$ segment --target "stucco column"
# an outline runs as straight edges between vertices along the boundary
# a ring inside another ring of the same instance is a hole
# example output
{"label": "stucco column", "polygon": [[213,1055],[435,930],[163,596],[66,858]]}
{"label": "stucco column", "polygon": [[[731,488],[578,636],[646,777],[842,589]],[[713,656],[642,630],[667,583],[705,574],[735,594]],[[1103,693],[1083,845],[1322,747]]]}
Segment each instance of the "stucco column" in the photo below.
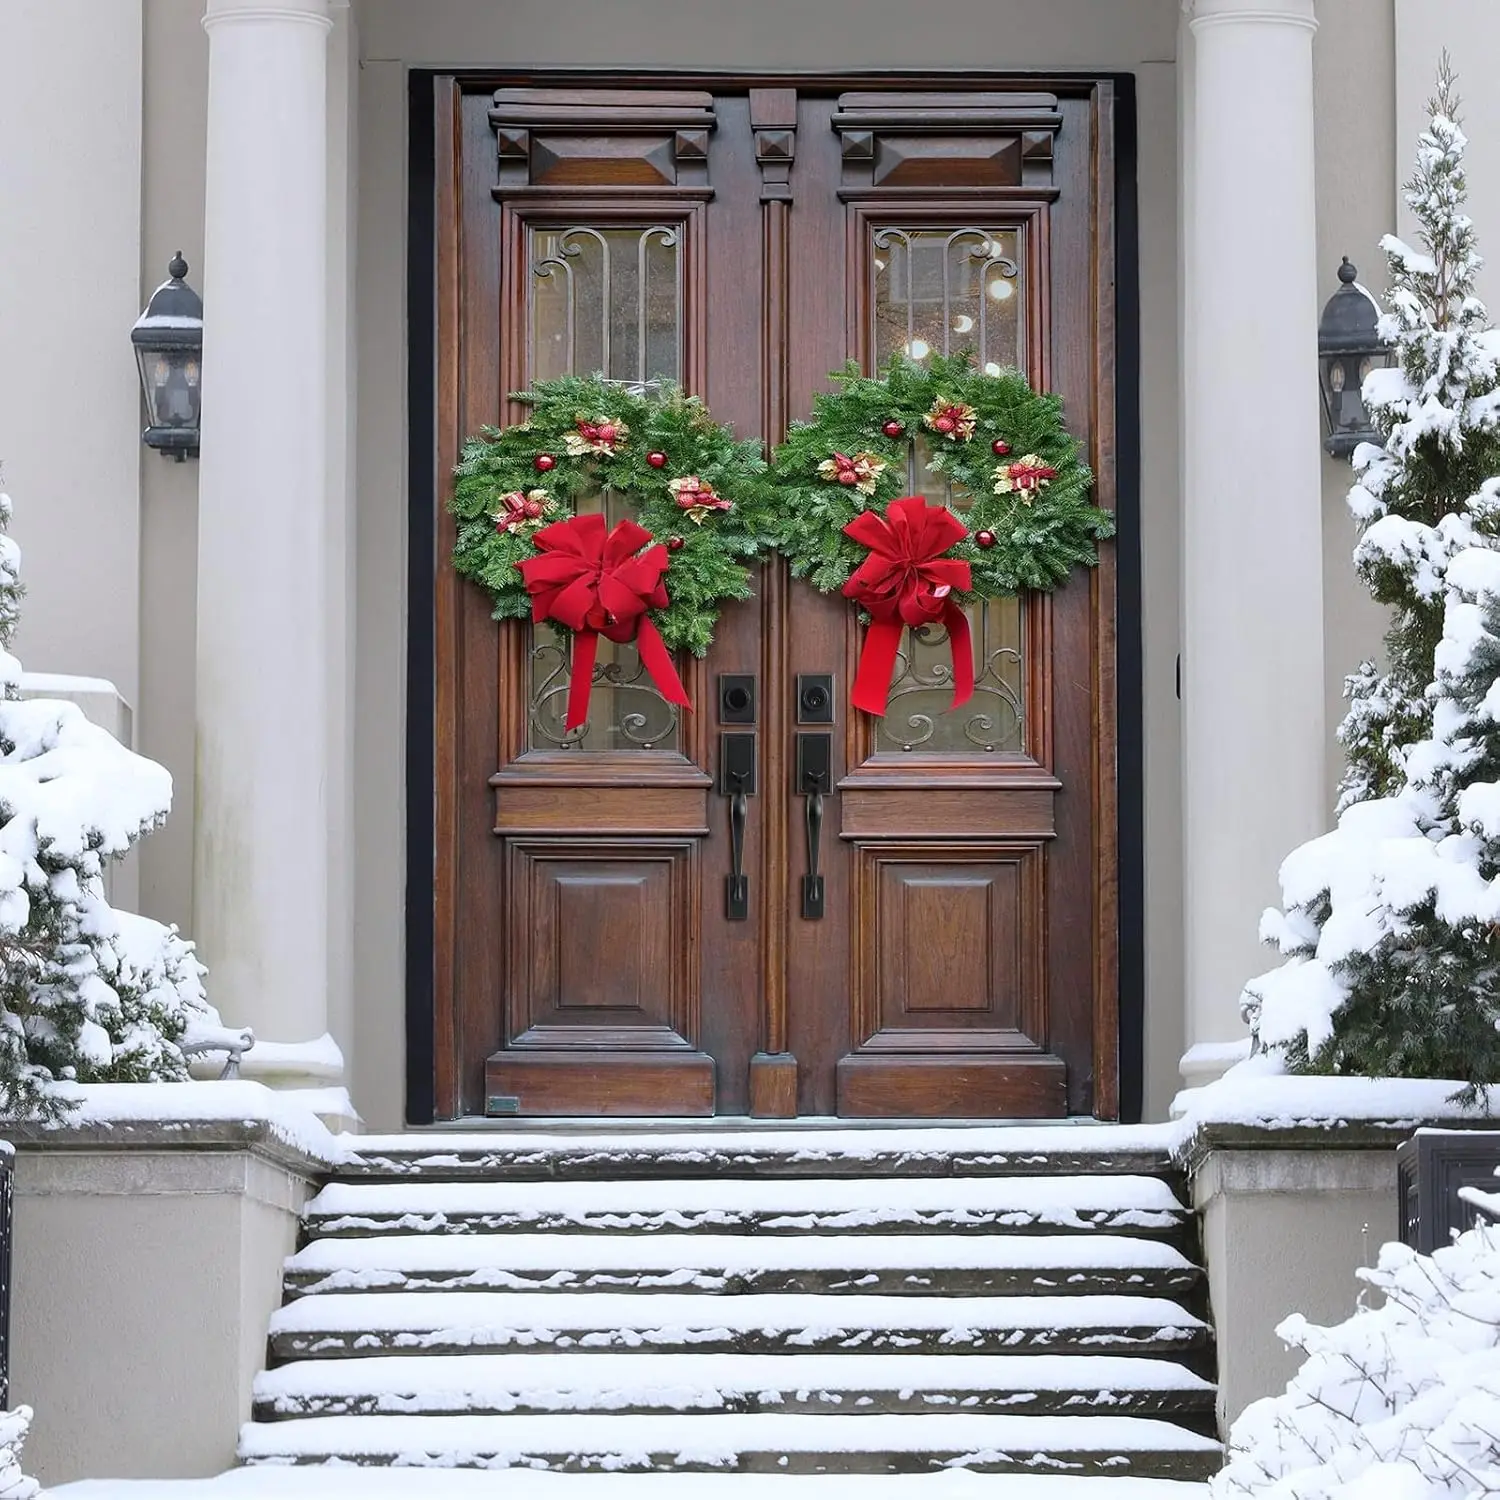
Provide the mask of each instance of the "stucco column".
{"label": "stucco column", "polygon": [[1183,694],[1186,1035],[1190,1047],[1244,1037],[1237,1001],[1244,982],[1273,961],[1256,939],[1259,913],[1278,898],[1277,869],[1292,847],[1323,829],[1327,804],[1323,667],[1320,434],[1316,371],[1317,282],[1314,177],[1313,0],[1186,0],[1193,45],[1189,147],[1191,167],[1185,212],[1184,390],[1184,545]]}
{"label": "stucco column", "polygon": [[[196,663],[197,761],[194,879],[196,935],[210,971],[210,994],[226,1020],[253,1026],[259,1040],[277,1045],[314,1043],[328,1031],[330,783],[327,438],[327,0],[207,0],[209,63],[204,281],[205,327]],[[339,1063],[327,1046],[280,1059],[290,1077],[326,1079]]]}

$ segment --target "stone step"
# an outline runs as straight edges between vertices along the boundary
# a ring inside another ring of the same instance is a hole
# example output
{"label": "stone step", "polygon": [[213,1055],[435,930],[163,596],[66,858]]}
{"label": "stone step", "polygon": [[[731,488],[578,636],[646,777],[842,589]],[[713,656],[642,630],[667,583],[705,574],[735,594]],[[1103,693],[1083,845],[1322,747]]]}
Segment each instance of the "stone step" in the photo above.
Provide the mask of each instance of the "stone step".
{"label": "stone step", "polygon": [[948,1233],[978,1230],[1018,1233],[1095,1232],[1182,1238],[1191,1232],[1192,1216],[1164,1180],[1141,1176],[971,1177],[750,1180],[690,1179],[554,1182],[333,1182],[308,1205],[304,1223],[310,1236],[570,1232],[815,1234],[820,1233]]}
{"label": "stone step", "polygon": [[785,1474],[922,1472],[960,1467],[994,1474],[1061,1470],[1071,1474],[1147,1475],[1175,1479],[1204,1479],[1218,1469],[1222,1451],[1215,1440],[1151,1418],[961,1414],[921,1415],[790,1415],[780,1414],[328,1417],[248,1424],[241,1433],[240,1454],[245,1463],[395,1463],[472,1468],[545,1467],[571,1471],[714,1470]]}
{"label": "stone step", "polygon": [[1207,1324],[1172,1301],[1144,1296],[912,1297],[850,1295],[837,1298],[802,1294],[721,1296],[597,1293],[586,1297],[463,1291],[436,1296],[399,1293],[333,1293],[294,1300],[272,1315],[270,1344],[276,1360],[399,1353],[520,1352],[531,1350],[776,1353],[797,1351],[857,1354],[866,1351],[973,1354],[1022,1352],[1179,1354],[1203,1349],[1210,1342]]}
{"label": "stone step", "polygon": [[689,1131],[629,1129],[600,1133],[595,1123],[573,1133],[552,1125],[545,1133],[527,1127],[360,1137],[356,1157],[340,1169],[345,1176],[455,1180],[689,1177],[928,1176],[1135,1174],[1175,1176],[1181,1171],[1175,1155],[1181,1132],[1174,1126],[1119,1126],[1065,1123],[1021,1127],[990,1124],[967,1126],[764,1126],[756,1129],[712,1127],[706,1122]]}
{"label": "stone step", "polygon": [[1178,1249],[1160,1241],[1113,1235],[884,1235],[778,1237],[657,1234],[596,1235],[394,1235],[316,1239],[286,1262],[286,1287],[289,1298],[335,1292],[493,1290],[551,1292],[681,1291],[714,1294],[770,1292],[989,1295],[1116,1293],[1174,1294],[1191,1292],[1202,1274]]}
{"label": "stone step", "polygon": [[739,1412],[827,1414],[841,1412],[948,1412],[1164,1415],[1206,1423],[1213,1418],[1213,1384],[1167,1359],[1120,1356],[870,1354],[854,1360],[840,1354],[567,1354],[384,1356],[363,1359],[298,1361],[264,1373],[255,1381],[254,1416],[261,1421],[319,1415]]}

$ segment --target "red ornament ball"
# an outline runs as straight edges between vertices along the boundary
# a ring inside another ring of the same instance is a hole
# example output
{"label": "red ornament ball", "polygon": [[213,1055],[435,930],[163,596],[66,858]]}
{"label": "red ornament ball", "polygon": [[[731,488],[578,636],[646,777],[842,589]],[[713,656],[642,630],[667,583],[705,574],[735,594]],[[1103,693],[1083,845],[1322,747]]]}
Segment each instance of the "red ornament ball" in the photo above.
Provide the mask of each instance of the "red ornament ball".
{"label": "red ornament ball", "polygon": [[675,553],[681,551],[685,544],[683,538],[679,536],[672,536],[667,539],[665,544],[669,552]]}
{"label": "red ornament ball", "polygon": [[651,467],[659,469],[665,467],[668,462],[668,455],[664,452],[656,450],[648,453],[646,457],[648,463]]}
{"label": "red ornament ball", "polygon": [[837,477],[839,484],[852,485],[857,484],[859,477],[852,468],[846,468],[839,471]]}
{"label": "red ornament ball", "polygon": [[904,424],[898,420],[892,419],[884,423],[882,429],[885,435],[891,438],[899,438],[905,431]]}
{"label": "red ornament ball", "polygon": [[549,454],[544,453],[537,456],[534,461],[534,466],[537,471],[545,473],[553,469],[557,463],[555,457]]}
{"label": "red ornament ball", "polygon": [[952,418],[945,415],[936,418],[933,423],[934,429],[945,434],[955,431],[956,423]]}
{"label": "red ornament ball", "polygon": [[987,549],[995,546],[996,538],[994,533],[987,530],[982,530],[976,534],[975,539],[977,545],[982,548]]}
{"label": "red ornament ball", "polygon": [[996,439],[992,444],[992,451],[998,456],[1003,456],[1011,452],[1011,448],[1009,444],[1002,439]]}

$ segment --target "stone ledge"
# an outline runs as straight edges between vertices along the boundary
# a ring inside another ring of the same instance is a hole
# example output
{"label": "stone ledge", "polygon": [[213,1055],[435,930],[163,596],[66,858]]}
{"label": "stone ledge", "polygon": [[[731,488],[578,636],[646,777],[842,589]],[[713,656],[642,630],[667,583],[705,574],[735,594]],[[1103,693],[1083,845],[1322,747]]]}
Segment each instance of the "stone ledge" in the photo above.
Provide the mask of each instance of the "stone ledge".
{"label": "stone ledge", "polygon": [[13,1123],[0,1127],[20,1156],[85,1153],[243,1153],[311,1181],[326,1177],[332,1169],[332,1163],[291,1143],[269,1120],[165,1120],[65,1123],[49,1126]]}

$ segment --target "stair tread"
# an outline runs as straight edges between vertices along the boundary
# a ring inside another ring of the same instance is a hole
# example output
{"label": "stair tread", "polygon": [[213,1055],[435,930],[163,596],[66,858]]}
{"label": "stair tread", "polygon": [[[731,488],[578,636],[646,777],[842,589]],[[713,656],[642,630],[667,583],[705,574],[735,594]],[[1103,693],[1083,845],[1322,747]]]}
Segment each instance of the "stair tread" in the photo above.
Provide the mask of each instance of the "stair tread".
{"label": "stair tread", "polygon": [[355,1156],[344,1169],[348,1175],[437,1177],[500,1172],[538,1176],[601,1174],[628,1176],[665,1172],[685,1175],[846,1173],[904,1175],[1071,1170],[1086,1172],[1171,1171],[1181,1132],[1176,1127],[1067,1124],[1020,1127],[988,1123],[984,1125],[852,1128],[771,1127],[682,1131],[579,1132],[494,1131],[350,1137]]}
{"label": "stair tread", "polygon": [[386,1395],[403,1404],[424,1399],[469,1406],[528,1397],[531,1404],[566,1410],[629,1404],[680,1405],[693,1410],[712,1409],[731,1397],[814,1390],[833,1393],[890,1390],[1010,1393],[1086,1391],[1092,1393],[1157,1392],[1212,1393],[1212,1383],[1169,1360],[1115,1355],[1047,1355],[981,1356],[869,1354],[855,1361],[841,1355],[643,1354],[596,1354],[570,1352],[510,1355],[380,1356],[362,1360],[299,1361],[259,1374],[254,1387],[257,1402],[308,1397]]}
{"label": "stair tread", "polygon": [[1114,1176],[923,1178],[901,1179],[671,1179],[553,1182],[333,1182],[308,1204],[308,1221],[317,1232],[401,1229],[426,1233],[451,1220],[490,1220],[495,1224],[555,1228],[569,1225],[613,1229],[725,1228],[753,1222],[760,1230],[871,1229],[883,1226],[1021,1227],[1031,1225],[1084,1230],[1107,1227],[1158,1231],[1182,1225],[1189,1213],[1166,1182],[1152,1176]]}
{"label": "stair tread", "polygon": [[744,1452],[895,1453],[972,1453],[1015,1449],[1028,1454],[1052,1452],[1217,1454],[1219,1442],[1161,1419],[1117,1416],[1018,1416],[983,1414],[808,1415],[751,1413],[624,1416],[573,1413],[565,1415],[489,1416],[329,1416],[245,1424],[239,1445],[242,1458],[424,1454],[574,1455],[583,1453],[629,1455],[682,1453],[706,1461],[729,1460]]}
{"label": "stair tread", "polygon": [[1073,1235],[821,1236],[766,1238],[725,1235],[661,1235],[398,1235],[326,1238],[313,1241],[286,1261],[288,1272],[328,1274],[339,1271],[475,1271],[487,1269],[588,1272],[633,1269],[654,1271],[747,1273],[759,1270],[869,1269],[1194,1270],[1193,1263],[1177,1248],[1161,1241],[1123,1236]]}
{"label": "stair tread", "polygon": [[460,1291],[437,1297],[403,1293],[337,1293],[294,1301],[272,1314],[271,1333],[344,1330],[397,1331],[437,1330],[522,1332],[540,1329],[613,1332],[655,1330],[756,1329],[913,1329],[961,1332],[969,1328],[1082,1328],[1151,1327],[1200,1330],[1207,1325],[1176,1303],[1163,1298],[1123,1295],[1041,1296],[1006,1299],[934,1296],[847,1296],[833,1300],[817,1294],[739,1294],[710,1299],[673,1293],[652,1294],[604,1293],[573,1299],[534,1293]]}

